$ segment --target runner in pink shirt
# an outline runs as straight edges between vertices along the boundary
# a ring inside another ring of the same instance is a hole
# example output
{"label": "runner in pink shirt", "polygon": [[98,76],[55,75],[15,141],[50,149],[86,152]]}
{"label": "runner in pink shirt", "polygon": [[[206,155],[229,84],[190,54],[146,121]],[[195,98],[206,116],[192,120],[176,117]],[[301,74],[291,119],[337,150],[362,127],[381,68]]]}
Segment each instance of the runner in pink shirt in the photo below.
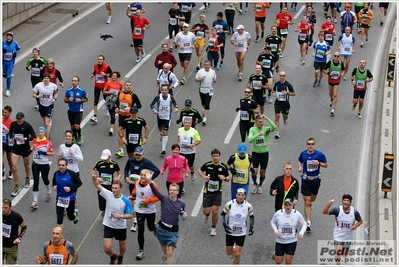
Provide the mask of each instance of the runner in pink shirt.
{"label": "runner in pink shirt", "polygon": [[163,165],[160,171],[160,174],[163,175],[166,169],[169,168],[169,171],[166,180],[166,185],[168,192],[170,184],[175,183],[179,185],[179,191],[178,198],[181,198],[182,192],[183,187],[184,189],[184,178],[188,178],[189,176],[190,169],[189,169],[187,161],[185,157],[179,154],[180,150],[180,144],[173,144],[171,150],[172,148],[172,155],[167,156],[164,161]]}

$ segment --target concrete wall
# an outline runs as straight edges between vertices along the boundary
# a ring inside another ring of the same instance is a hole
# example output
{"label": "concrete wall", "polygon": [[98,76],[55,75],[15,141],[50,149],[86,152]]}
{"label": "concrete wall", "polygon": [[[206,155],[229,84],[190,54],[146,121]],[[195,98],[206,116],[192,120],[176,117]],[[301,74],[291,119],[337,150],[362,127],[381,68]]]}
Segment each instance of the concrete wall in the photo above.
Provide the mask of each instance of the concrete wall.
{"label": "concrete wall", "polygon": [[15,27],[51,6],[55,4],[55,2],[32,2],[20,3],[22,2],[16,3],[4,2],[2,5],[2,33],[4,34],[8,31],[12,30]]}

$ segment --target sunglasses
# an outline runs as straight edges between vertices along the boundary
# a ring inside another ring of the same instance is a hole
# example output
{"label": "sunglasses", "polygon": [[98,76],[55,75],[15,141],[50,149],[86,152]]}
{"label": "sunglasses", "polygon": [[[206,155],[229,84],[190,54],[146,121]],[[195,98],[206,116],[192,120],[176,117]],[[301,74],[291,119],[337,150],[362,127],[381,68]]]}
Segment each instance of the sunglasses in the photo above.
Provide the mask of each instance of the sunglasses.
{"label": "sunglasses", "polygon": [[339,55],[334,55],[334,57],[339,57]]}
{"label": "sunglasses", "polygon": [[314,143],[307,143],[307,145],[311,145],[312,146],[316,144]]}
{"label": "sunglasses", "polygon": [[243,91],[246,93],[250,94],[252,92],[250,91]]}

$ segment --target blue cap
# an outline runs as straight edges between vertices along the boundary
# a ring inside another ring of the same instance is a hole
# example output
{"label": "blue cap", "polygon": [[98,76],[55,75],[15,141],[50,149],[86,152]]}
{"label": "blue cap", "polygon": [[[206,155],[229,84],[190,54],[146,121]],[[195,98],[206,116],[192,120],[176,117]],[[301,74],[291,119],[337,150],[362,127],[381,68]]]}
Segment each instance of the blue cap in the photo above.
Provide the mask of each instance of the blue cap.
{"label": "blue cap", "polygon": [[44,131],[45,134],[46,132],[46,128],[42,126],[40,126],[37,131],[42,131],[40,130]]}
{"label": "blue cap", "polygon": [[288,203],[287,202],[291,204],[293,204],[293,202],[291,198],[286,198],[284,202],[284,203]]}
{"label": "blue cap", "polygon": [[134,151],[134,154],[137,154],[142,155],[144,152],[143,148],[139,146],[140,147],[136,147]]}
{"label": "blue cap", "polygon": [[238,148],[238,152],[241,153],[246,153],[247,151],[247,149],[246,144],[242,143],[240,144],[239,144]]}

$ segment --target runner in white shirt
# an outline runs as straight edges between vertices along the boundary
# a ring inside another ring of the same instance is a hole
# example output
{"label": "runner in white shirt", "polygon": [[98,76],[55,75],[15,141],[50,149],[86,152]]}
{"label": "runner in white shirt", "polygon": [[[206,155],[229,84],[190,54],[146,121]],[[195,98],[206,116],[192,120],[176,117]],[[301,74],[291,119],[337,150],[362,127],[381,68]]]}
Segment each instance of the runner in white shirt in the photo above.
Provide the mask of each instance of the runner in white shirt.
{"label": "runner in white shirt", "polygon": [[197,40],[197,38],[194,33],[190,32],[189,29],[189,24],[185,23],[183,25],[183,31],[179,32],[175,37],[174,41],[176,46],[178,46],[178,48],[179,60],[183,69],[183,77],[180,82],[183,86],[184,85],[186,81],[186,77],[188,73],[188,69],[189,63],[191,59],[192,51],[195,47]]}
{"label": "runner in white shirt", "polygon": [[39,100],[39,110],[40,114],[43,119],[43,122],[46,129],[46,138],[49,138],[51,134],[51,126],[50,122],[53,114],[54,104],[57,99],[58,95],[58,88],[56,84],[50,82],[50,74],[43,74],[43,81],[36,84],[33,90],[32,97]]}
{"label": "runner in white shirt", "polygon": [[238,72],[237,76],[239,81],[242,81],[242,75],[244,68],[244,61],[251,42],[251,35],[246,31],[244,31],[244,26],[242,25],[238,25],[236,29],[237,30],[232,36],[230,43],[235,46],[235,53],[237,62]]}
{"label": "runner in white shirt", "polygon": [[345,76],[349,68],[350,60],[351,62],[351,57],[355,51],[355,46],[356,48],[355,41],[355,37],[351,34],[351,30],[350,26],[345,28],[345,33],[341,34],[339,37],[336,41],[338,48],[340,52],[340,59],[344,64],[345,68],[344,72],[344,76],[343,78],[345,82],[346,80],[346,76]]}
{"label": "runner in white shirt", "polygon": [[203,107],[203,119],[202,124],[205,126],[207,122],[208,114],[209,116],[210,104],[211,100],[214,93],[214,91],[213,84],[217,82],[217,77],[216,72],[212,69],[211,68],[211,63],[208,59],[204,63],[204,68],[200,69],[196,74],[195,81],[200,83],[199,84],[199,92],[201,100],[201,103]]}
{"label": "runner in white shirt", "polygon": [[[284,208],[276,212],[273,217],[271,221],[271,225],[275,233],[276,241],[275,250],[272,255],[272,259],[275,260],[276,264],[282,264],[284,257],[285,253],[285,264],[292,264],[292,260],[296,250],[298,235],[301,240],[305,231],[307,226],[306,222],[300,212],[294,209],[293,208],[293,199],[287,198],[284,203]],[[298,222],[301,226],[301,230],[297,236],[297,228]]]}
{"label": "runner in white shirt", "polygon": [[170,71],[172,67],[172,65],[168,63],[164,63],[163,65],[163,69],[162,69],[158,71],[158,75],[156,80],[156,84],[159,89],[158,93],[160,94],[161,92],[161,87],[163,84],[167,84],[169,87],[169,94],[173,95],[173,89],[177,87],[179,83],[179,81],[174,73]]}

